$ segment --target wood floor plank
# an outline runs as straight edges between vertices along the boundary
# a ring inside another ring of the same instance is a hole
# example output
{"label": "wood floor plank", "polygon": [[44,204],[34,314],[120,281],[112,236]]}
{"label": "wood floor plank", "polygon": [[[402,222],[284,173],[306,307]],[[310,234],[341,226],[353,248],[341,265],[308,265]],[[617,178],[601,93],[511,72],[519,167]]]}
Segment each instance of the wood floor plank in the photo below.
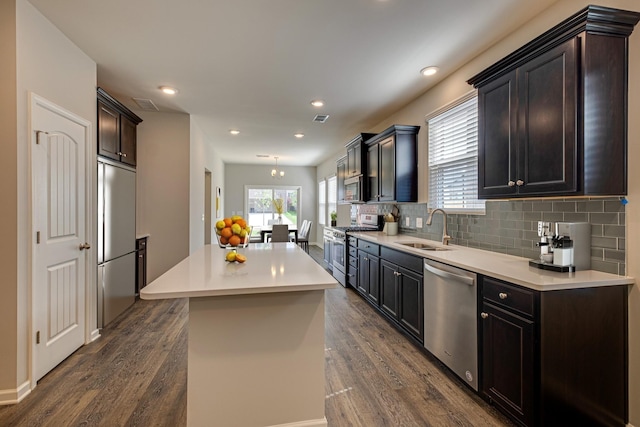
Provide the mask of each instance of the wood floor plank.
{"label": "wood floor plank", "polygon": [[[125,313],[105,328],[100,339],[78,350],[42,379],[34,390],[20,404],[0,407],[0,427],[135,426],[182,427],[186,425],[187,338],[188,304],[186,299],[159,301],[138,301]],[[435,358],[409,340],[377,312],[356,291],[340,287],[326,291],[325,324],[325,371],[326,385],[325,412],[330,427],[513,426],[508,420],[485,402]],[[309,254],[322,265],[322,249],[311,245]]]}

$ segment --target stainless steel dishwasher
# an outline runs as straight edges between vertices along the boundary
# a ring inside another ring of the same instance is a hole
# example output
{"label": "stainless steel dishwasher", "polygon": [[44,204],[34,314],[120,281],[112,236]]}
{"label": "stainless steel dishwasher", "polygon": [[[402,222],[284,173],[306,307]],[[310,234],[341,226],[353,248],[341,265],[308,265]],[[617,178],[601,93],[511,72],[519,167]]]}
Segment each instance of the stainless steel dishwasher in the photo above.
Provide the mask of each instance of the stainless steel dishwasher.
{"label": "stainless steel dishwasher", "polygon": [[434,261],[425,259],[424,264],[424,347],[434,355],[474,389],[478,391],[477,373],[478,369],[477,354],[477,277],[474,273]]}

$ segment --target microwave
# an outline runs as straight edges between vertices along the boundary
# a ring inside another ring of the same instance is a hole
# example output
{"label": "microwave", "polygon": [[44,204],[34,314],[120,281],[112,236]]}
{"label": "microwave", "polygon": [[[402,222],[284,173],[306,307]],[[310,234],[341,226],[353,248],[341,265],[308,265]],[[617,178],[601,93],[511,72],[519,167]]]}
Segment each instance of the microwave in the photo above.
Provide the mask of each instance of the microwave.
{"label": "microwave", "polygon": [[363,176],[359,175],[351,178],[345,179],[344,184],[344,201],[354,203],[364,203],[363,184]]}

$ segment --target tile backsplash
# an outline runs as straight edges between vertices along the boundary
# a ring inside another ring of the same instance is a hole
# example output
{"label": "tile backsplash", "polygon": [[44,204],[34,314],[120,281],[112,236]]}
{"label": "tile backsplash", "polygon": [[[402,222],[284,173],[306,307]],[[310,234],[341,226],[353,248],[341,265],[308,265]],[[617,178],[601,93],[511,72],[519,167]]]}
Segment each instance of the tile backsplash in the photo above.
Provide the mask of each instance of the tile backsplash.
{"label": "tile backsplash", "polygon": [[[625,276],[625,208],[622,197],[609,197],[607,198],[583,198],[487,201],[485,215],[447,213],[447,225],[452,244],[471,247],[529,258],[538,258],[540,253],[536,244],[539,240],[537,233],[537,223],[541,220],[552,222],[587,222],[591,224],[591,269]],[[441,241],[443,216],[439,214],[434,215],[432,226],[425,226],[428,215],[427,204],[398,204],[400,215],[400,233],[437,241]],[[392,211],[393,204],[373,204],[358,206],[359,213],[371,213],[384,214]],[[422,228],[416,228],[416,218],[422,218]],[[405,224],[409,217],[409,226]]]}

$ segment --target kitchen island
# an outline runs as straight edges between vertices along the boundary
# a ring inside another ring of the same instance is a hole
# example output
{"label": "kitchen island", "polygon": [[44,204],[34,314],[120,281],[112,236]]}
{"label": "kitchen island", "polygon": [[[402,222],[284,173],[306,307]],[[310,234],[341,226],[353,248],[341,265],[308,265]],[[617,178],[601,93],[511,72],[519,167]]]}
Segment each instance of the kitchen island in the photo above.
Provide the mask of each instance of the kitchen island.
{"label": "kitchen island", "polygon": [[195,252],[141,290],[140,297],[146,299],[189,298],[187,420],[188,426],[327,426],[324,414],[324,290],[335,287],[336,280],[294,243],[274,243],[270,244],[253,244],[238,250],[248,258],[244,264],[228,263],[224,260],[225,250],[215,246],[207,245]]}

